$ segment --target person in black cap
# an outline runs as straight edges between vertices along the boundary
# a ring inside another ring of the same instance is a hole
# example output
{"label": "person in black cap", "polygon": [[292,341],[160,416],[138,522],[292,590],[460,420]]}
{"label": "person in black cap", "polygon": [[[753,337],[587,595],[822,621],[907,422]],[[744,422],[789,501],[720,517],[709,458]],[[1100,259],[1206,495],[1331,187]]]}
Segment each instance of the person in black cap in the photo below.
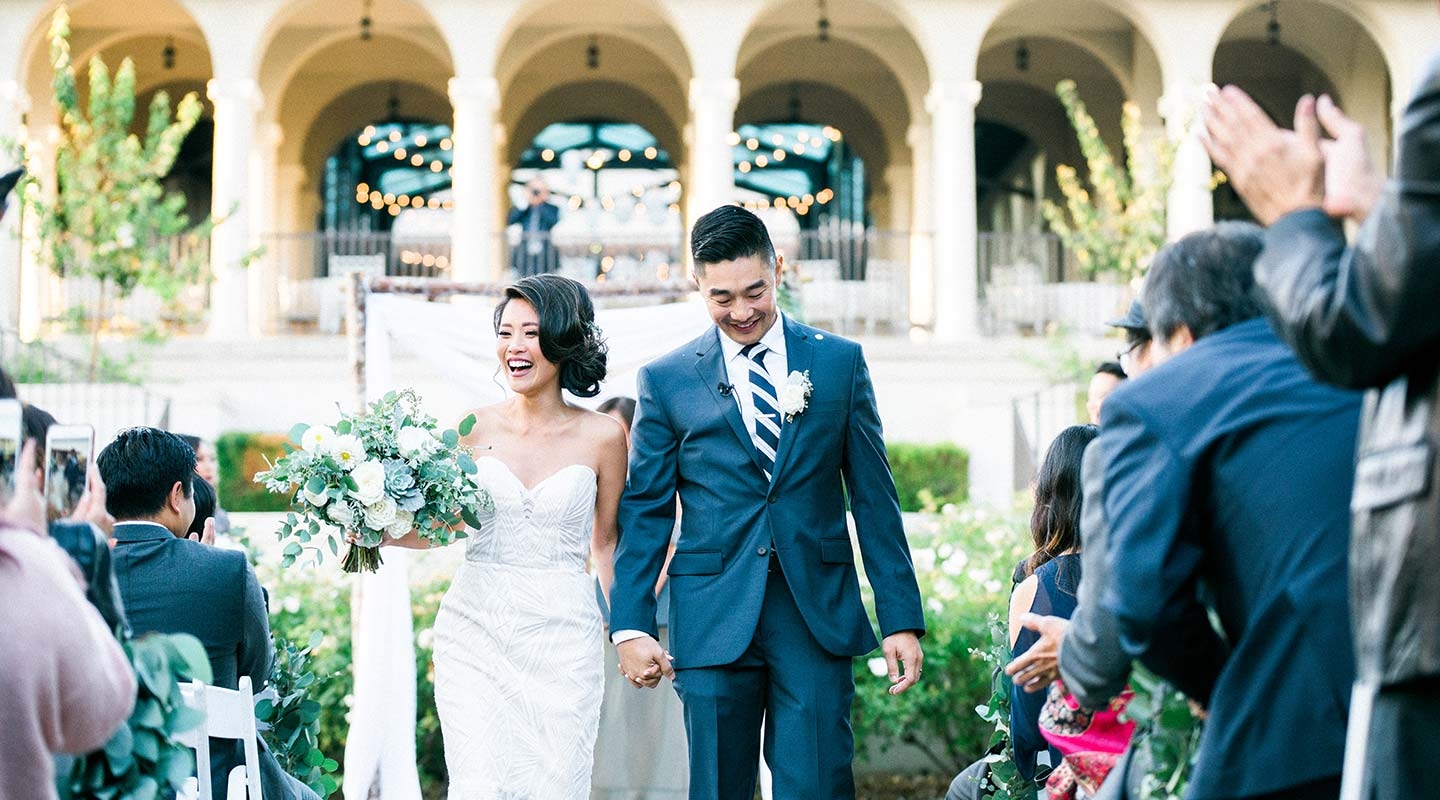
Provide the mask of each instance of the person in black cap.
{"label": "person in black cap", "polygon": [[1118,328],[1126,333],[1126,346],[1116,354],[1116,359],[1128,377],[1133,377],[1151,367],[1151,345],[1153,341],[1141,303],[1138,298],[1132,302],[1125,316],[1106,322],[1108,326]]}

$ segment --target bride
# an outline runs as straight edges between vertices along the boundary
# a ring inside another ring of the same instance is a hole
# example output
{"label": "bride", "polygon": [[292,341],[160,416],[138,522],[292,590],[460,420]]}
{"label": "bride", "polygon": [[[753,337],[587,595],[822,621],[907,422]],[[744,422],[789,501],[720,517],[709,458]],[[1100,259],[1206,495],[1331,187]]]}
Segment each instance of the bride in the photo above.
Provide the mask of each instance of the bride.
{"label": "bride", "polygon": [[[481,516],[482,527],[466,538],[466,556],[442,602],[434,629],[435,689],[452,799],[569,800],[588,797],[604,681],[602,620],[586,565],[593,556],[603,591],[609,596],[617,534],[616,515],[626,476],[627,446],[624,430],[612,417],[567,405],[561,390],[586,398],[597,394],[606,371],[606,351],[594,322],[594,307],[583,285],[567,278],[543,273],[509,286],[494,315],[497,358],[515,396],[476,411],[477,423],[466,442],[474,448],[481,481],[494,499],[494,510]],[[392,543],[422,549],[426,544],[413,534]]]}

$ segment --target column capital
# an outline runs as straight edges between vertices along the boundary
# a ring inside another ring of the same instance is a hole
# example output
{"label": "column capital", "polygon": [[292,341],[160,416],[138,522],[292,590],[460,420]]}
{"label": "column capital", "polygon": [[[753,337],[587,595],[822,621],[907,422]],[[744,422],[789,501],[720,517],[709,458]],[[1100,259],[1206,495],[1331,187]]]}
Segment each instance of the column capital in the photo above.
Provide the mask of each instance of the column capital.
{"label": "column capital", "polygon": [[206,83],[206,95],[215,105],[232,104],[250,108],[254,112],[258,112],[263,106],[263,97],[257,81],[252,78],[230,78],[226,79],[212,78]]}
{"label": "column capital", "polygon": [[724,103],[726,107],[732,110],[738,103],[740,92],[740,85],[738,79],[731,77],[709,77],[705,78],[692,78],[689,85],[689,103],[692,110],[703,104],[711,102],[719,102]]}
{"label": "column capital", "polygon": [[964,81],[940,80],[933,83],[925,98],[926,109],[933,115],[944,105],[964,105],[972,109],[982,98],[983,84],[977,80]]}
{"label": "column capital", "polygon": [[479,108],[493,112],[498,111],[501,97],[498,81],[493,76],[473,77],[456,76],[449,79],[447,83],[447,92],[450,100],[455,106],[477,104]]}

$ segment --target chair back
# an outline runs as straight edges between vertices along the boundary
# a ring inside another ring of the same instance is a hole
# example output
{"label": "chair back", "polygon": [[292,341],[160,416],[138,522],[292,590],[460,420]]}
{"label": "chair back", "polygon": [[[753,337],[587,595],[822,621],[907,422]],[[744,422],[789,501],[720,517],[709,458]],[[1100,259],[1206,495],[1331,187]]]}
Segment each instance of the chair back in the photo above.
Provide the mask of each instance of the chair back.
{"label": "chair back", "polygon": [[177,739],[197,752],[197,800],[214,800],[212,793],[210,756],[208,740],[212,738],[241,740],[244,753],[244,767],[238,767],[228,776],[229,786],[226,800],[245,800],[248,787],[248,800],[262,800],[256,723],[251,678],[241,675],[235,691],[195,681],[181,687],[183,698],[188,705],[205,715],[205,723],[179,735]]}

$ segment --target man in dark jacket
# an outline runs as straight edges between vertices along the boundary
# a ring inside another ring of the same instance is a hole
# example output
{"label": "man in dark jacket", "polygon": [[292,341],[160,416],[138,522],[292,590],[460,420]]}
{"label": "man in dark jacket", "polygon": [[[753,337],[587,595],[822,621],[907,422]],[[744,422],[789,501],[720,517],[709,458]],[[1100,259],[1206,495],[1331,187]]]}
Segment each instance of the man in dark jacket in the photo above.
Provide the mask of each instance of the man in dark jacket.
{"label": "man in dark jacket", "polygon": [[[1364,131],[1325,98],[1299,100],[1295,132],[1277,129],[1245,94],[1233,86],[1212,94],[1205,114],[1208,150],[1259,219],[1270,226],[1255,276],[1273,301],[1278,326],[1305,366],[1320,379],[1347,387],[1372,389],[1365,401],[1352,503],[1351,602],[1358,675],[1346,766],[1346,798],[1407,798],[1434,780],[1429,769],[1440,737],[1440,475],[1435,448],[1440,428],[1440,240],[1440,60],[1430,62],[1401,121],[1394,176],[1387,184],[1368,159]],[[1347,247],[1340,221],[1359,224],[1354,243]],[[1320,142],[1321,126],[1334,140]]]}
{"label": "man in dark jacket", "polygon": [[[1176,618],[1192,607],[1203,584],[1230,651],[1210,690],[1208,714],[1187,799],[1337,797],[1353,664],[1345,591],[1348,518],[1359,396],[1314,382],[1264,318],[1265,302],[1254,281],[1251,267],[1262,246],[1261,229],[1245,223],[1226,223],[1181,239],[1156,254],[1141,297],[1154,339],[1156,366],[1109,396],[1102,414],[1103,510],[1110,526],[1100,607],[1114,618],[1120,646],[1129,657],[1176,664],[1204,655],[1213,643],[1176,641],[1170,634]],[[1181,678],[1170,669],[1160,669],[1161,678]]]}

